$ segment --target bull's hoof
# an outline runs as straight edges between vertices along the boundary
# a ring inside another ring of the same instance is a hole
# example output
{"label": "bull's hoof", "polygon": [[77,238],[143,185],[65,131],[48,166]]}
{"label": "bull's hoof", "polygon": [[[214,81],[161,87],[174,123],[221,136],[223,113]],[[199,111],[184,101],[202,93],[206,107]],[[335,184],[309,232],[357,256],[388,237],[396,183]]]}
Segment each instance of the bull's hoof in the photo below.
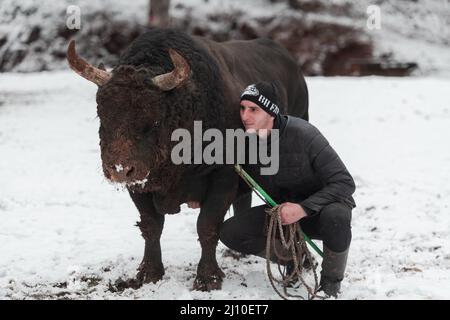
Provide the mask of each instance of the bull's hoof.
{"label": "bull's hoof", "polygon": [[222,286],[223,279],[225,275],[219,268],[214,274],[208,275],[197,275],[197,276],[194,281],[193,288],[194,290],[201,291],[221,290]]}
{"label": "bull's hoof", "polygon": [[119,279],[115,281],[114,285],[110,285],[110,291],[115,292],[121,292],[126,289],[139,289],[143,284],[150,283],[155,283],[162,279],[164,273],[164,269],[162,265],[159,267],[152,267],[145,263],[141,263],[138,269],[138,272],[135,278],[125,280]]}
{"label": "bull's hoof", "polygon": [[125,280],[119,279],[115,281],[114,286],[110,286],[110,290],[114,292],[121,292],[129,288],[137,290],[145,283],[155,283],[160,280],[161,280],[164,274],[164,271],[160,271],[158,272],[146,270],[140,268],[138,273],[135,278]]}
{"label": "bull's hoof", "polygon": [[151,283],[155,283],[162,279],[164,275],[164,268],[158,268],[156,269],[141,265],[138,270],[138,272],[136,276],[136,280],[142,284]]}

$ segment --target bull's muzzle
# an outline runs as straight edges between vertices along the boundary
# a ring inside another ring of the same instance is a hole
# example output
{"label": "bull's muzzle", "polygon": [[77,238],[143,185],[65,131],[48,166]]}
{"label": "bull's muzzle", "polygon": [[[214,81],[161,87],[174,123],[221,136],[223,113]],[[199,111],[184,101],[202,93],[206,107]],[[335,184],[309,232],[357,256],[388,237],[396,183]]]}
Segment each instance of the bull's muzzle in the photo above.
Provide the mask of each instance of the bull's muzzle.
{"label": "bull's muzzle", "polygon": [[112,165],[105,167],[105,175],[108,179],[113,181],[114,182],[122,183],[125,182],[133,181],[135,177],[134,176],[136,171],[134,167],[132,166]]}

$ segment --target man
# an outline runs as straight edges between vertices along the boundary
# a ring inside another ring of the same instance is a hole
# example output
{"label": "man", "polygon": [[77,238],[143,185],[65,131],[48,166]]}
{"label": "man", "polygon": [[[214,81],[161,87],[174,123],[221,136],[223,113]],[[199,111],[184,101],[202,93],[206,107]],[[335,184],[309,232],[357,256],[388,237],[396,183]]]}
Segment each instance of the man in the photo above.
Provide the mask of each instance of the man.
{"label": "man", "polygon": [[[282,223],[286,225],[299,221],[301,228],[310,238],[323,240],[323,255],[320,288],[327,295],[337,297],[344,275],[351,238],[351,212],[355,205],[352,195],[355,189],[354,181],[339,157],[318,129],[306,121],[299,118],[280,115],[275,85],[265,82],[260,82],[247,87],[241,97],[240,117],[247,132],[257,132],[259,139],[271,138],[262,133],[275,129],[279,129],[279,171],[273,175],[260,175],[260,165],[243,165],[245,169],[277,203],[281,204],[280,214]],[[220,240],[229,248],[245,254],[253,254],[265,257],[266,230],[266,214],[264,210],[266,205],[250,208],[242,209],[231,218],[225,221],[220,231]],[[283,263],[272,256],[271,260]],[[282,249],[281,243],[275,245]]]}

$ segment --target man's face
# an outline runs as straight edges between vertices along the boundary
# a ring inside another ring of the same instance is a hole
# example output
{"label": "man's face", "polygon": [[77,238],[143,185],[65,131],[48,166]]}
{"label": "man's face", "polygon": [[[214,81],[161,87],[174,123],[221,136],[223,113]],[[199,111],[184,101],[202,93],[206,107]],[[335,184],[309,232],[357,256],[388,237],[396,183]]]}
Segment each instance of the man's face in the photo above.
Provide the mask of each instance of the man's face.
{"label": "man's face", "polygon": [[252,133],[257,132],[262,129],[270,130],[273,128],[274,118],[271,116],[256,104],[250,101],[246,100],[242,100],[240,104],[240,114],[241,120],[247,132]]}

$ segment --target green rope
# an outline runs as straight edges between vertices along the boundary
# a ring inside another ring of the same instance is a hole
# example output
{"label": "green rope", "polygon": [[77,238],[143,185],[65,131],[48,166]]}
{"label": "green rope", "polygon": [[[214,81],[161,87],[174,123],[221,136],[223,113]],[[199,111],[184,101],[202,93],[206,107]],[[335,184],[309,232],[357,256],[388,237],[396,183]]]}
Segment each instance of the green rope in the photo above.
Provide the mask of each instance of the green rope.
{"label": "green rope", "polygon": [[[252,187],[252,189],[260,195],[266,203],[273,207],[277,206],[277,203],[263,190],[261,186],[259,186],[257,182],[253,180],[253,178],[238,164],[236,164],[235,167],[236,172]],[[303,232],[303,236],[307,243],[323,258],[323,253],[311,239],[304,233]]]}

